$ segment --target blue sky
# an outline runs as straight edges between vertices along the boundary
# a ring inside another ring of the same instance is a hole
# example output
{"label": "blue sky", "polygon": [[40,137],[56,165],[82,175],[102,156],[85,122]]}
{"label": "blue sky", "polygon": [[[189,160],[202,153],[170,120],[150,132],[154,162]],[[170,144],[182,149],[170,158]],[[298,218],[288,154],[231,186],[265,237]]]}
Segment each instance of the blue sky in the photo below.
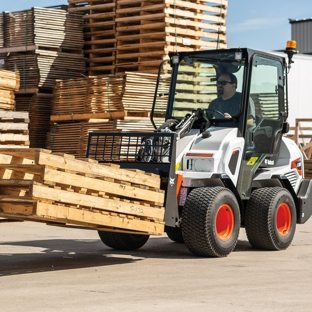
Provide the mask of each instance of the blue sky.
{"label": "blue sky", "polygon": [[[284,48],[287,40],[291,39],[291,26],[289,22],[289,18],[294,19],[312,18],[312,0],[245,0],[228,0],[228,14],[226,20],[228,46],[250,47],[255,49],[274,50],[279,50]],[[0,6],[0,11],[17,11],[31,8],[35,6],[42,7],[63,4],[67,4],[67,0],[2,0]]]}

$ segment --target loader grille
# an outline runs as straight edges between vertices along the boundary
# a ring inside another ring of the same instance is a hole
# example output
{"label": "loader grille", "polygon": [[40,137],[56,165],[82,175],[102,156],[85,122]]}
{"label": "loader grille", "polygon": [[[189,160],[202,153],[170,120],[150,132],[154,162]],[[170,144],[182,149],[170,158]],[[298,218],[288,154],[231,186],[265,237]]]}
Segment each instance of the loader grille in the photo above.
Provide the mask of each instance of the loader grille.
{"label": "loader grille", "polygon": [[168,171],[172,160],[173,152],[173,144],[170,143],[175,141],[175,133],[90,133],[89,135],[87,153],[86,157],[96,160],[100,163],[116,163],[125,168],[135,168],[151,172]]}

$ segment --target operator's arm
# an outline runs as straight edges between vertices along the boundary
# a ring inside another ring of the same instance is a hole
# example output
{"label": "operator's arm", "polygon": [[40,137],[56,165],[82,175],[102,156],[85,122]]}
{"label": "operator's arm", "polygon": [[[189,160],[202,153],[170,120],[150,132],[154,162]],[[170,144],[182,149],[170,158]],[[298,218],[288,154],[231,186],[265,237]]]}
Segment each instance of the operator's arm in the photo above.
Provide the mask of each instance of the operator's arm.
{"label": "operator's arm", "polygon": [[247,123],[247,127],[249,128],[254,126],[255,124],[254,125],[255,117],[255,106],[253,101],[250,97],[249,99],[248,116]]}

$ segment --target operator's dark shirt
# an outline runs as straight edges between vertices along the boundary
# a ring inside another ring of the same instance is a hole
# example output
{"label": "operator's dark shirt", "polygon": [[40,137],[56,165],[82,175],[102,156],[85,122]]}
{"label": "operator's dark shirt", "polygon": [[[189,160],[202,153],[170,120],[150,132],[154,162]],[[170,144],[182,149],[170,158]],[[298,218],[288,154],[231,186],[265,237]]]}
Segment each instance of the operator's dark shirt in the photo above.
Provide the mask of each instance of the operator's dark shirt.
{"label": "operator's dark shirt", "polygon": [[[229,99],[225,100],[220,96],[212,101],[209,105],[208,108],[209,109],[220,111],[222,114],[227,113],[231,115],[231,116],[235,116],[239,114],[240,110],[242,95],[241,93],[237,92]],[[255,106],[253,100],[249,97],[248,118],[253,118],[254,121],[255,119]],[[253,130],[255,127],[255,123],[253,123],[253,126],[249,127],[249,131]]]}
{"label": "operator's dark shirt", "polygon": [[225,100],[220,96],[212,101],[209,105],[208,109],[216,110],[219,111],[224,114],[224,113],[228,113],[232,116],[236,116],[240,112],[241,98],[241,93],[236,92],[230,99]]}

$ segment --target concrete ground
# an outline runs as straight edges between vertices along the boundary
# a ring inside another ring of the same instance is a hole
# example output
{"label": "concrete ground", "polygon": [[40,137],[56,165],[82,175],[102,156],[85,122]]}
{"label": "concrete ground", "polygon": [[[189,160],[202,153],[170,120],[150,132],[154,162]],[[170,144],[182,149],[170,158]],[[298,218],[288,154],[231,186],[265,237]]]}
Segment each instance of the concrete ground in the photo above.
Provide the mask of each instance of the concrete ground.
{"label": "concrete ground", "polygon": [[196,257],[190,254],[185,245],[172,242],[166,235],[159,237],[152,237],[141,250],[133,252],[119,252],[106,247],[99,239],[96,231],[70,229],[29,222],[0,222],[0,311],[78,311],[159,311],[195,311],[312,311],[311,293],[312,289],[312,218],[304,225],[298,225],[295,237],[291,246],[285,251],[276,252],[258,251],[250,247],[242,228],[236,249],[226,258],[217,259]]}

